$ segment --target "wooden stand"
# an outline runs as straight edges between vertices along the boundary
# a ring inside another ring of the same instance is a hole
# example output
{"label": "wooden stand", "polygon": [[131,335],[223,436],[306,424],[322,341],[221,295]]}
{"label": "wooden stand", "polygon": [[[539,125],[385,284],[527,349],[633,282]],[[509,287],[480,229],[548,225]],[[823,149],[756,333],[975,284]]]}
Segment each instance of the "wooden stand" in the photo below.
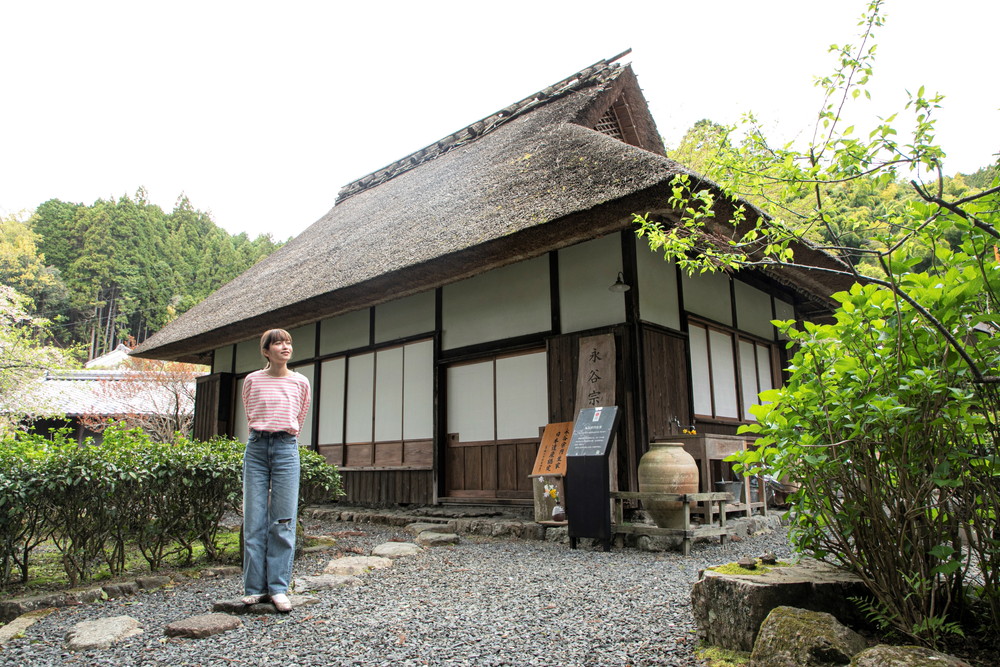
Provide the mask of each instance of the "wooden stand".
{"label": "wooden stand", "polygon": [[[725,459],[731,455],[746,449],[748,444],[746,437],[731,435],[701,434],[695,435],[682,434],[663,439],[673,442],[681,442],[687,452],[693,456],[698,463],[700,472],[699,489],[702,493],[713,491],[715,481],[721,479],[721,469]],[[751,516],[754,509],[759,509],[766,516],[767,510],[764,480],[758,477],[758,499],[750,503],[750,476],[744,476],[742,497],[716,509],[713,503],[706,503],[701,507],[691,508],[692,513],[701,516],[706,525],[713,523],[717,514],[723,515],[727,512],[744,512],[747,517]]]}
{"label": "wooden stand", "polygon": [[[621,547],[624,534],[635,534],[651,536],[670,536],[681,537],[683,556],[689,556],[691,542],[694,538],[719,536],[721,545],[726,546],[728,536],[725,506],[733,500],[732,494],[726,493],[668,494],[633,492],[610,492],[614,505],[614,522],[612,529],[617,544]],[[642,524],[624,523],[624,500],[663,500],[683,503],[684,529],[664,528]],[[690,517],[692,510],[700,502],[704,502],[707,508],[717,504],[718,510],[711,510],[720,517],[720,526],[691,526]]]}

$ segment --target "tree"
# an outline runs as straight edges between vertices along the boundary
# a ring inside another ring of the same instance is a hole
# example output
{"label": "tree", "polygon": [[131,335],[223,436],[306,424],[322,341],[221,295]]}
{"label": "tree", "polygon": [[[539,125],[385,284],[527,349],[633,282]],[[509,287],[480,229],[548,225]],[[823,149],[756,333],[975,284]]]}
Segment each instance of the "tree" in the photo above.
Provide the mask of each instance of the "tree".
{"label": "tree", "polygon": [[205,373],[204,367],[192,364],[135,358],[130,358],[115,377],[100,380],[95,395],[103,405],[117,405],[118,411],[115,415],[102,414],[81,415],[81,423],[92,431],[100,432],[111,423],[122,423],[127,428],[139,428],[157,442],[171,442],[178,436],[189,437],[193,429],[196,379]]}
{"label": "tree", "polygon": [[[741,457],[743,466],[786,476],[801,487],[792,498],[793,540],[801,551],[845,565],[864,579],[875,598],[861,603],[884,626],[929,645],[972,628],[1000,629],[1000,484],[1000,341],[997,311],[1000,284],[1000,180],[995,177],[973,188],[965,179],[943,177],[944,151],[935,143],[933,115],[943,98],[918,89],[907,104],[910,126],[906,140],[900,139],[900,117],[891,115],[860,139],[842,121],[845,105],[865,92],[876,52],[872,35],[883,23],[881,0],[868,4],[859,46],[832,46],[839,62],[833,74],[816,82],[824,96],[812,140],[803,148],[771,146],[753,117],[747,117],[742,141],[726,143],[706,173],[720,188],[684,175],[675,180],[671,205],[685,213],[672,228],[638,214],[639,234],[689,271],[770,271],[790,267],[836,274],[857,280],[853,290],[833,295],[839,306],[830,325],[782,323],[794,350],[786,386],[760,396],[769,403],[753,409],[759,423],[743,429],[758,434],[757,449]],[[812,239],[841,263],[810,264],[799,250]],[[869,203],[863,215],[844,215],[844,203]],[[905,187],[909,193],[887,200],[874,196],[893,187]],[[719,206],[734,212],[731,227],[720,221]]]}
{"label": "tree", "polygon": [[74,366],[74,362],[65,351],[45,344],[49,336],[47,319],[32,316],[29,310],[30,301],[9,286],[0,285],[0,434],[18,427],[26,415],[43,412],[45,407],[31,391],[34,381],[48,371]]}

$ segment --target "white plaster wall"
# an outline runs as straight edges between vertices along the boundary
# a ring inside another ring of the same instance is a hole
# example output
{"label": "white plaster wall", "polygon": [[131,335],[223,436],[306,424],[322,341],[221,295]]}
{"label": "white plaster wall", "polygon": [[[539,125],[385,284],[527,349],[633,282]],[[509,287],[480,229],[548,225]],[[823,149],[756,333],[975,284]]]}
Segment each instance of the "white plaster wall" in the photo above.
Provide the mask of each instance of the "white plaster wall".
{"label": "white plaster wall", "polygon": [[375,358],[374,353],[368,353],[349,358],[348,364],[348,387],[346,425],[346,439],[348,443],[357,442],[371,442],[373,434],[374,366]]}
{"label": "white plaster wall", "polygon": [[449,349],[551,330],[551,306],[548,256],[542,256],[488,272],[444,287],[442,298],[442,347]]}
{"label": "white plaster wall", "polygon": [[404,397],[403,414],[403,439],[430,439],[433,435],[433,408],[434,386],[433,363],[433,342],[429,340],[410,344],[404,347],[403,376],[403,393]]}
{"label": "white plaster wall", "polygon": [[432,332],[435,326],[435,294],[433,290],[376,306],[375,311],[375,343],[390,341],[413,335]]}
{"label": "white plaster wall", "polygon": [[345,383],[346,361],[344,357],[326,361],[322,365],[322,377],[321,389],[317,402],[320,411],[318,444],[343,444]]}
{"label": "white plaster wall", "polygon": [[454,366],[447,369],[446,380],[448,384],[447,399],[447,433],[459,433],[460,441],[467,442],[493,440],[495,436],[494,419],[493,360],[488,361]]}
{"label": "white plaster wall", "polygon": [[540,352],[509,357],[499,358],[496,362],[496,385],[497,439],[530,438],[538,436],[540,427],[544,427],[548,420],[546,352]]}
{"label": "white plaster wall", "polygon": [[264,360],[260,353],[260,340],[258,336],[250,340],[242,341],[236,345],[236,373],[244,373],[264,368]]}
{"label": "white plaster wall", "polygon": [[774,327],[770,323],[772,316],[771,299],[770,295],[739,280],[734,280],[738,325],[739,329],[769,340],[773,340],[775,336]]}
{"label": "white plaster wall", "polygon": [[293,344],[293,359],[305,359],[314,358],[316,351],[316,324],[312,324],[289,330]]}
{"label": "white plaster wall", "polygon": [[651,251],[641,239],[637,246],[637,258],[639,309],[639,319],[680,331],[681,324],[676,264],[664,260],[662,254]]}
{"label": "white plaster wall", "polygon": [[402,439],[403,405],[403,347],[397,347],[377,351],[376,355],[375,370],[375,441],[397,441]]}
{"label": "white plaster wall", "polygon": [[625,322],[625,294],[608,291],[608,287],[613,284],[622,268],[621,239],[619,233],[559,250],[558,263],[561,329],[563,333],[585,330]]}
{"label": "white plaster wall", "polygon": [[722,272],[690,275],[682,271],[682,285],[684,300],[684,306],[687,311],[702,316],[719,323],[732,327],[732,304],[728,276]]}
{"label": "white plaster wall", "polygon": [[213,356],[212,373],[231,373],[234,354],[234,346],[230,345],[215,350]]}
{"label": "white plaster wall", "polygon": [[320,354],[324,355],[367,346],[370,342],[370,309],[363,309],[324,320],[320,324]]}

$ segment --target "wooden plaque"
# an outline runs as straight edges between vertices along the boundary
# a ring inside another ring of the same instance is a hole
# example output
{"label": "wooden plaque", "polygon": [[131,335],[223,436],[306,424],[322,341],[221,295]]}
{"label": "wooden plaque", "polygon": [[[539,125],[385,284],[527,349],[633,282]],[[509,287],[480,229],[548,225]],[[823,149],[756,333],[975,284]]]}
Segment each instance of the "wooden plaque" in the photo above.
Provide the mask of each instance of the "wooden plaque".
{"label": "wooden plaque", "polygon": [[562,423],[551,423],[547,425],[544,431],[541,442],[531,475],[535,476],[544,475],[566,475],[566,453],[573,434],[574,422],[564,422]]}

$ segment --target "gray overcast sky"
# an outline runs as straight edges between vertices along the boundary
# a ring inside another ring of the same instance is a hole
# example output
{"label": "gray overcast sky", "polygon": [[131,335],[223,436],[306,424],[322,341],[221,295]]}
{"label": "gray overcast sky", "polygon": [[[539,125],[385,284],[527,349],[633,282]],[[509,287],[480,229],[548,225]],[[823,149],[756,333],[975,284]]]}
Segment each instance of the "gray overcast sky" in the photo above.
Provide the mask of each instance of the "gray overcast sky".
{"label": "gray overcast sky", "polygon": [[[833,70],[829,44],[854,41],[865,2],[853,0],[759,0],[575,2],[510,0],[504,3],[412,1],[367,3],[176,0],[169,2],[0,0],[0,92],[0,214],[15,214],[51,198],[86,203],[147,189],[152,201],[170,211],[181,191],[229,232],[270,233],[278,239],[297,234],[331,208],[340,187],[591,64],[626,50],[666,143],[673,144],[701,117],[729,124],[751,109],[763,120],[776,140],[808,136],[821,100],[812,80]],[[856,124],[902,109],[907,88],[946,93],[937,134],[949,155],[946,172],[971,171],[993,162],[1000,147],[1000,88],[996,84],[996,35],[1000,5],[992,0],[886,0],[887,24],[880,32],[872,101],[856,110]]]}

